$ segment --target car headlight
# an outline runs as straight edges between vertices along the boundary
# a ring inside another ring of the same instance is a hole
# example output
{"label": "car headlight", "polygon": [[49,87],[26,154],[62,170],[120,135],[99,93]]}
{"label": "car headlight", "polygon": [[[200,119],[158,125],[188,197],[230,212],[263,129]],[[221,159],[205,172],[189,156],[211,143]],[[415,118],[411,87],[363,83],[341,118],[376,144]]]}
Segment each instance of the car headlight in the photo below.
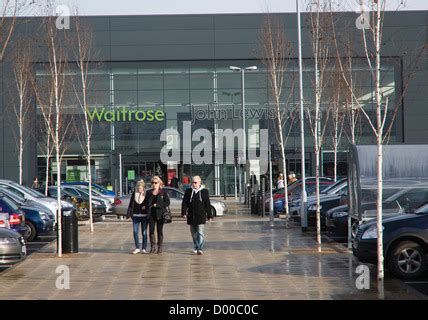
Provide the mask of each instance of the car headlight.
{"label": "car headlight", "polygon": [[48,214],[44,212],[39,211],[39,214],[41,219],[46,221],[50,220],[50,218]]}
{"label": "car headlight", "polygon": [[348,213],[346,212],[336,212],[332,214],[332,217],[335,218],[339,218],[348,216]]}
{"label": "car headlight", "polygon": [[[317,211],[317,205],[311,205],[308,207],[308,211]],[[320,205],[319,207],[320,211],[322,209],[322,205]]]}
{"label": "car headlight", "polygon": [[[377,239],[377,227],[376,225],[372,225],[363,233],[362,238],[363,239]],[[385,228],[383,227],[381,228],[383,228],[382,230]]]}
{"label": "car headlight", "polygon": [[14,238],[0,238],[0,243],[3,244],[16,244],[20,241],[18,239]]}

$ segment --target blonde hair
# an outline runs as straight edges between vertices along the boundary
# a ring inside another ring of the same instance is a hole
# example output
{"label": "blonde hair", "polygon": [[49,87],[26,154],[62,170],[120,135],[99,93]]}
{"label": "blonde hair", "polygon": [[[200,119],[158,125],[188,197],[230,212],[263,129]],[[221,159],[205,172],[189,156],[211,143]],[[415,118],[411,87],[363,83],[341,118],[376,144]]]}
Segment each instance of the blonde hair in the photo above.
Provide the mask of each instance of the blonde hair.
{"label": "blonde hair", "polygon": [[141,187],[145,188],[145,181],[143,180],[139,180],[136,184],[135,190],[138,191],[138,188]]}
{"label": "blonde hair", "polygon": [[159,186],[161,189],[164,185],[164,184],[162,180],[159,176],[153,176],[151,180],[153,183],[153,181],[157,181],[159,182]]}
{"label": "blonde hair", "polygon": [[197,179],[198,180],[202,183],[202,180],[200,176],[194,176],[193,179]]}

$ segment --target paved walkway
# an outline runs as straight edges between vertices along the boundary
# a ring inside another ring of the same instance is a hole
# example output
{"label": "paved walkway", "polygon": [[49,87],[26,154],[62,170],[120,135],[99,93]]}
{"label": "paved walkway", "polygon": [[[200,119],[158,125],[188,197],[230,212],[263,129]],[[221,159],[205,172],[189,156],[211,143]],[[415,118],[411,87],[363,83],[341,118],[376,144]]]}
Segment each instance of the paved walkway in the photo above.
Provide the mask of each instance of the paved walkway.
{"label": "paved walkway", "polygon": [[[197,256],[193,255],[188,227],[184,221],[177,221],[165,227],[165,252],[161,255],[131,255],[133,240],[129,221],[106,221],[95,224],[95,234],[90,235],[87,226],[80,226],[80,253],[59,258],[55,257],[53,244],[46,247],[40,252],[32,254],[26,261],[0,274],[0,299],[374,299],[378,297],[375,285],[369,290],[362,291],[355,288],[355,261],[342,245],[323,245],[322,253],[318,253],[313,235],[303,235],[298,227],[285,229],[283,221],[275,220],[275,227],[271,229],[266,219],[248,216],[247,209],[230,204],[229,215],[217,219],[207,226],[207,241],[205,255]],[[415,299],[421,297],[395,280],[387,280],[385,286],[385,298]],[[56,269],[58,265],[67,265],[70,269],[70,290],[57,290],[55,284],[57,276]]]}

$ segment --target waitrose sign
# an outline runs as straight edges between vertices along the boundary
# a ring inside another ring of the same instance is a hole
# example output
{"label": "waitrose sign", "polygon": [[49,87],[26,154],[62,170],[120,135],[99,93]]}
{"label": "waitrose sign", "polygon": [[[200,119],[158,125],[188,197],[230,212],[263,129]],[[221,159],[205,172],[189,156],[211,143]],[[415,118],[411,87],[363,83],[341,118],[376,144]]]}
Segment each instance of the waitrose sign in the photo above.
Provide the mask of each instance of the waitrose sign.
{"label": "waitrose sign", "polygon": [[86,111],[90,121],[96,121],[117,122],[124,121],[122,122],[133,121],[146,121],[150,122],[157,121],[162,121],[165,119],[165,115],[164,111],[160,110],[147,109],[143,110],[139,109],[132,109],[125,107],[120,107],[113,110],[104,107],[100,108],[95,107],[95,108]]}

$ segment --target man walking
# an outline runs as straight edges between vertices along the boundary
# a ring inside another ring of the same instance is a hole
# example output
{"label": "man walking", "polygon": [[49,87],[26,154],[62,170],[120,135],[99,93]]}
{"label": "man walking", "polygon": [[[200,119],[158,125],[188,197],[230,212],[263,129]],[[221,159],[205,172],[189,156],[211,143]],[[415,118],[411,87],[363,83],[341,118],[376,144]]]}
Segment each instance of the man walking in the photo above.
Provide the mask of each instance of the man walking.
{"label": "man walking", "polygon": [[212,221],[212,215],[208,191],[201,186],[201,179],[198,175],[192,178],[192,186],[185,191],[184,197],[182,203],[182,216],[187,219],[187,224],[190,225],[190,229],[194,245],[194,254],[203,255],[203,249],[205,237],[204,232],[206,220]]}

